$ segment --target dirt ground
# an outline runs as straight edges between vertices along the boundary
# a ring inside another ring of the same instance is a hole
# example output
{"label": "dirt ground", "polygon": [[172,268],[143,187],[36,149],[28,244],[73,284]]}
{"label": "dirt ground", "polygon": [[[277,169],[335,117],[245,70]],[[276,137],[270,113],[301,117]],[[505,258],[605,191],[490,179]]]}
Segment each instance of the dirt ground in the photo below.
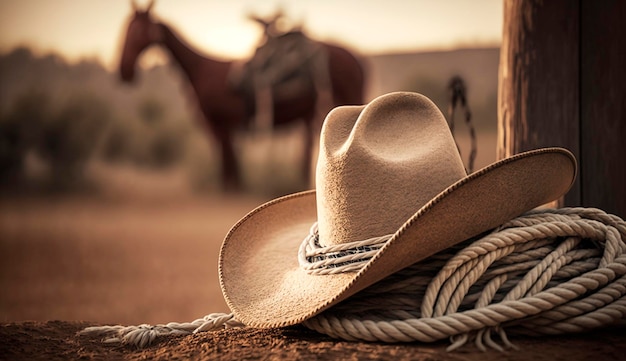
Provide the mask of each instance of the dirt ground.
{"label": "dirt ground", "polygon": [[448,343],[443,341],[435,344],[388,344],[338,341],[297,326],[288,328],[267,330],[247,329],[234,329],[203,333],[190,336],[165,338],[146,349],[102,343],[100,339],[75,335],[80,330],[91,323],[51,321],[47,322],[28,322],[4,324],[0,326],[0,360],[66,360],[70,359],[93,360],[265,360],[461,360],[469,361],[486,360],[534,360],[539,361],[622,360],[626,358],[625,337],[614,330],[606,330],[584,335],[552,337],[543,339],[529,338],[518,338],[513,341],[519,349],[502,353],[494,350],[482,352],[472,344],[449,354],[444,350]]}
{"label": "dirt ground", "polygon": [[265,200],[261,196],[181,195],[163,197],[141,196],[153,192],[136,186],[132,191],[133,197],[108,196],[90,197],[15,198],[5,197],[0,202],[0,360],[69,359],[119,359],[140,360],[213,359],[238,360],[242,359],[401,360],[613,360],[626,359],[626,329],[606,329],[589,334],[537,339],[516,337],[511,340],[521,350],[502,353],[496,351],[482,352],[470,344],[453,353],[446,353],[447,341],[434,344],[389,344],[337,341],[300,327],[272,330],[234,329],[163,339],[146,349],[102,343],[98,338],[75,335],[84,327],[94,325],[158,323],[191,321],[208,313],[228,311],[222,297],[217,278],[218,251],[226,231],[240,218]]}
{"label": "dirt ground", "polygon": [[108,197],[84,198],[64,198],[4,200],[0,205],[0,288],[6,291],[0,297],[0,320],[4,322],[30,320],[39,321],[56,320],[132,324],[191,320],[209,313],[228,311],[221,294],[217,276],[218,253],[223,238],[236,221],[263,201],[253,197],[204,196],[158,199],[112,199]]}

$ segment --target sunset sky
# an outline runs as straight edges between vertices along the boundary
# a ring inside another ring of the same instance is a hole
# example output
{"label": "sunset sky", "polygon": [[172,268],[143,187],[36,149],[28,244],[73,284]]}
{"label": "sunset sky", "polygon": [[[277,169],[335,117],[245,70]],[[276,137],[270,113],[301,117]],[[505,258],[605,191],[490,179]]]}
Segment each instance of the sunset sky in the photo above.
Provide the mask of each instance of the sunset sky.
{"label": "sunset sky", "polygon": [[[260,37],[260,27],[246,18],[247,12],[267,16],[281,7],[289,19],[302,23],[310,36],[319,40],[333,40],[364,54],[447,49],[458,47],[498,45],[501,39],[502,23],[502,0],[267,0],[157,0],[153,9],[155,16],[171,25],[183,38],[203,53],[229,59],[246,57],[251,54]],[[121,36],[131,13],[131,2],[123,0],[0,0],[0,52],[5,52],[19,45],[29,45],[38,53],[56,52],[74,61],[83,58],[96,58],[109,67],[116,63],[120,47]],[[139,0],[140,8],[149,1]]]}

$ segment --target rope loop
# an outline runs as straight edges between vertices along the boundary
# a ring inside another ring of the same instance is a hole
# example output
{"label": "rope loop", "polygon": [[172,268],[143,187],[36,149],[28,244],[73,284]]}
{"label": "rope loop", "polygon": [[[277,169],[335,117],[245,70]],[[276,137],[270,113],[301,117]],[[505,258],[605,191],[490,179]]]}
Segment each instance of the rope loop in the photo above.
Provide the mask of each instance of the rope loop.
{"label": "rope loop", "polygon": [[[340,339],[392,342],[431,342],[447,338],[451,341],[450,351],[473,339],[479,349],[492,348],[502,350],[515,347],[507,337],[507,333],[534,335],[557,334],[583,331],[622,321],[626,315],[626,221],[592,207],[533,210],[500,226],[492,232],[476,240],[469,240],[417,263],[373,285],[321,314],[303,322],[306,327]],[[502,346],[493,339],[492,334],[500,339]]]}

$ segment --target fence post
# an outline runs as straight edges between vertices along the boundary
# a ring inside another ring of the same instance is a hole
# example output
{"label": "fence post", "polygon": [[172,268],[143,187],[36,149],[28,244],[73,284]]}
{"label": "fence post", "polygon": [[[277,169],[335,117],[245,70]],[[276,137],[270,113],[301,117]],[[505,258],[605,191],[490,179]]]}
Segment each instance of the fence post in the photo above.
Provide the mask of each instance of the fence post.
{"label": "fence post", "polygon": [[571,150],[579,161],[579,171],[575,185],[558,205],[595,207],[626,217],[626,40],[626,1],[560,0],[504,0],[504,24],[499,73],[498,108],[498,134],[497,155],[499,159],[530,149],[549,146],[561,146]]}

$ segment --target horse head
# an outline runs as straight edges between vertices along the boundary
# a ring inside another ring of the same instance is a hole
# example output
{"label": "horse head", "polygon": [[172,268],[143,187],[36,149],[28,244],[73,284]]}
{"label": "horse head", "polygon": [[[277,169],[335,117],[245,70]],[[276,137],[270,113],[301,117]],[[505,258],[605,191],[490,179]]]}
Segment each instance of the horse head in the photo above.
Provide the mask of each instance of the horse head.
{"label": "horse head", "polygon": [[144,10],[139,9],[133,0],[132,4],[134,13],[129,22],[126,33],[120,64],[120,76],[123,81],[130,82],[133,80],[136,63],[139,56],[145,49],[151,45],[160,41],[160,30],[159,26],[152,18],[150,14],[150,9],[152,8],[154,1],[150,2]]}

